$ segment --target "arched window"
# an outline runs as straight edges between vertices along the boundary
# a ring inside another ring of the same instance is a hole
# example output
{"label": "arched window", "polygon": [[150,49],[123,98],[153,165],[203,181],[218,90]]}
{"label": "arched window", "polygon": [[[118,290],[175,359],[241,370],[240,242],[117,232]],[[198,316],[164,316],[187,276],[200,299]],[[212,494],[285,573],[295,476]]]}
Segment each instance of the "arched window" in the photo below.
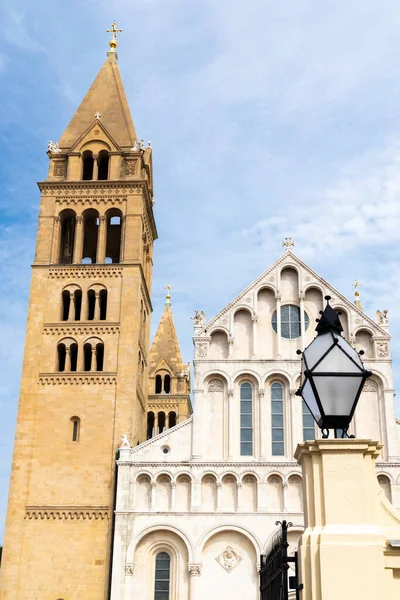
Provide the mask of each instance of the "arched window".
{"label": "arched window", "polygon": [[62,373],[65,369],[66,357],[66,348],[65,344],[61,343],[57,345],[58,363],[58,371]]}
{"label": "arched window", "polygon": [[80,427],[80,421],[79,417],[73,416],[75,417],[71,417],[70,421],[71,425],[71,432],[72,442],[77,442],[79,441]]}
{"label": "arched window", "polygon": [[75,290],[74,293],[74,305],[75,313],[74,317],[76,321],[79,321],[81,317],[82,297],[82,291],[80,290]]}
{"label": "arched window", "polygon": [[163,412],[159,412],[158,415],[158,432],[157,430],[156,434],[162,433],[165,429],[166,422],[165,413]]}
{"label": "arched window", "polygon": [[62,293],[62,319],[63,321],[67,321],[69,317],[69,313],[71,300],[71,295],[69,290],[64,290]]}
{"label": "arched window", "polygon": [[103,371],[104,357],[104,345],[103,343],[100,343],[96,344],[96,370],[99,371]]}
{"label": "arched window", "polygon": [[252,386],[248,383],[243,383],[240,387],[240,454],[243,456],[251,456],[253,453],[253,414],[252,391]]}
{"label": "arched window", "polygon": [[170,600],[170,564],[171,562],[169,554],[165,552],[159,552],[156,557],[155,566],[155,575],[154,600]]}
{"label": "arched window", "polygon": [[96,263],[97,246],[98,236],[99,216],[97,211],[93,209],[88,209],[83,216],[83,242],[82,263],[87,264]]}
{"label": "arched window", "polygon": [[107,310],[107,291],[106,289],[102,289],[99,294],[100,310],[100,320],[106,320]]}
{"label": "arched window", "polygon": [[76,372],[77,370],[77,364],[78,350],[78,346],[76,343],[72,343],[69,348],[70,356],[71,372]]}
{"label": "arched window", "polygon": [[58,372],[73,372],[77,371],[78,346],[76,342],[70,341],[66,343],[59,343],[57,346],[57,354]]}
{"label": "arched window", "polygon": [[162,391],[162,379],[161,375],[156,375],[155,382],[155,392],[156,394],[160,394]]}
{"label": "arched window", "polygon": [[106,254],[105,263],[120,263],[121,232],[122,214],[118,209],[112,209],[106,213]]}
{"label": "arched window", "polygon": [[90,343],[86,343],[85,345],[84,343],[84,371],[88,372],[91,371],[92,361],[92,347]]}
{"label": "arched window", "polygon": [[173,411],[171,411],[168,416],[168,422],[169,428],[174,427],[176,424],[176,413]]}
{"label": "arched window", "polygon": [[[300,310],[298,306],[292,305],[285,305],[281,307],[281,338],[294,339],[301,336],[301,327]],[[275,310],[272,317],[272,325],[273,329],[277,334],[277,314]],[[307,313],[304,311],[304,322],[305,330],[307,330],[309,325],[309,319]]]}
{"label": "arched window", "polygon": [[103,150],[99,152],[98,159],[98,180],[107,180],[108,178],[109,164],[109,153],[105,150]]}
{"label": "arched window", "polygon": [[164,376],[164,393],[169,394],[170,392],[170,387],[171,381],[170,374],[169,376],[168,374]]}
{"label": "arched window", "polygon": [[60,214],[60,222],[61,234],[60,241],[59,264],[72,264],[73,260],[76,215],[72,210],[67,209]]}
{"label": "arched window", "polygon": [[283,401],[283,386],[279,383],[273,383],[271,386],[271,414],[272,436],[272,456],[284,456],[284,424]]}
{"label": "arched window", "polygon": [[302,399],[302,414],[303,436],[303,441],[311,440],[315,440],[315,430],[314,419],[305,402]]}
{"label": "arched window", "polygon": [[153,437],[153,433],[155,417],[154,412],[150,411],[147,415],[147,440],[152,438]]}
{"label": "arched window", "polygon": [[82,155],[83,166],[82,177],[83,180],[92,180],[93,176],[93,171],[94,161],[93,154],[90,150],[86,150]]}
{"label": "arched window", "polygon": [[94,290],[90,289],[87,294],[88,300],[88,312],[87,319],[90,320],[94,320],[95,315],[95,311],[96,295]]}

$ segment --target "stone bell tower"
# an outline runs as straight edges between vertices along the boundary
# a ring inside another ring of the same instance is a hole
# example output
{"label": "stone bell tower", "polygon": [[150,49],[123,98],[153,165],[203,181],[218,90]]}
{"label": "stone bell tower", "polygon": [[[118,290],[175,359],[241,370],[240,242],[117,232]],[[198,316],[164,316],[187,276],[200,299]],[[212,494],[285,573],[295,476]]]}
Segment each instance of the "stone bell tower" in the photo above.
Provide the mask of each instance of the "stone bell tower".
{"label": "stone bell tower", "polygon": [[153,244],[157,236],[153,212],[152,151],[138,141],[117,64],[116,27],[113,23],[113,38],[104,64],[58,143],[48,142],[49,171],[47,179],[39,184],[41,199],[36,251],[33,266],[25,347],[0,584],[0,598],[10,600],[99,600],[107,598],[113,516],[115,453],[125,433],[133,446],[146,439],[147,390]]}

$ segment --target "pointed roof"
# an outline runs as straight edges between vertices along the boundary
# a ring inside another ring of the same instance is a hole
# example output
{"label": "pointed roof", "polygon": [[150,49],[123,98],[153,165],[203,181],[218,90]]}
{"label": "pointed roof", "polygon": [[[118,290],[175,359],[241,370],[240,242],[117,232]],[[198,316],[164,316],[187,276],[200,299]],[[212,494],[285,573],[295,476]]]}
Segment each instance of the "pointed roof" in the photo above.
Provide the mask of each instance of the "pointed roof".
{"label": "pointed roof", "polygon": [[92,124],[95,119],[95,113],[101,113],[100,122],[121,147],[131,147],[137,138],[116,58],[116,53],[109,52],[107,58],[91,86],[58,142],[61,149],[70,149]]}
{"label": "pointed roof", "polygon": [[149,359],[149,372],[152,373],[162,363],[166,363],[176,376],[179,376],[184,367],[179,345],[170,304],[167,303],[160,321],[150,352]]}

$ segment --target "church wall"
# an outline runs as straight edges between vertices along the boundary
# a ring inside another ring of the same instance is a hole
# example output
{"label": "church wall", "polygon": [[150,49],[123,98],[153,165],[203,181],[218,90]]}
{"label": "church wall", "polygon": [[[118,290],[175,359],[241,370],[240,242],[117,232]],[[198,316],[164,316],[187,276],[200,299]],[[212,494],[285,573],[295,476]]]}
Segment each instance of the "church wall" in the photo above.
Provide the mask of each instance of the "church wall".
{"label": "church wall", "polygon": [[234,333],[234,357],[240,359],[250,359],[253,353],[253,328],[251,314],[248,310],[238,310],[234,316],[233,335]]}
{"label": "church wall", "polygon": [[263,288],[258,292],[257,299],[257,306],[258,320],[257,324],[258,334],[258,344],[257,355],[269,358],[273,358],[277,351],[276,344],[276,337],[274,334],[271,323],[272,315],[275,310],[276,303],[273,291],[267,288]]}

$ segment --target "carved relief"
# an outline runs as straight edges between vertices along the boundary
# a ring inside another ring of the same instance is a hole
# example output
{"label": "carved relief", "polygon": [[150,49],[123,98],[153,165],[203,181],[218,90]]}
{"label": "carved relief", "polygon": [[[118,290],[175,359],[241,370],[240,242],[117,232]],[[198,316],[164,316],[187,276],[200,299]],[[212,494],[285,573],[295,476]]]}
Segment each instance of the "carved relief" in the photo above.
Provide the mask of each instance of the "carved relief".
{"label": "carved relief", "polygon": [[217,558],[216,556],[216,561],[229,573],[242,561],[242,557],[235,552],[231,546],[227,546],[227,547]]}
{"label": "carved relief", "polygon": [[134,563],[125,563],[125,575],[130,576],[132,576],[134,572]]}
{"label": "carved relief", "polygon": [[368,379],[365,383],[363,389],[364,392],[377,392],[377,383],[373,380]]}
{"label": "carved relief", "polygon": [[208,391],[211,392],[223,392],[224,387],[222,381],[218,379],[211,379],[208,386]]}
{"label": "carved relief", "polygon": [[137,161],[135,160],[130,160],[125,162],[125,175],[127,176],[131,176],[135,175],[137,166]]}
{"label": "carved relief", "polygon": [[199,564],[189,564],[188,567],[188,571],[190,576],[200,576],[201,574],[201,565]]}
{"label": "carved relief", "polygon": [[207,344],[197,344],[197,349],[196,347],[197,352],[197,354],[196,352],[198,358],[203,358],[207,357]]}
{"label": "carved relief", "polygon": [[53,166],[53,176],[62,177],[64,177],[66,173],[66,164],[65,160],[60,161],[59,159],[58,161],[54,161]]}
{"label": "carved relief", "polygon": [[388,344],[385,342],[379,342],[376,347],[377,355],[379,358],[383,358],[388,356]]}

